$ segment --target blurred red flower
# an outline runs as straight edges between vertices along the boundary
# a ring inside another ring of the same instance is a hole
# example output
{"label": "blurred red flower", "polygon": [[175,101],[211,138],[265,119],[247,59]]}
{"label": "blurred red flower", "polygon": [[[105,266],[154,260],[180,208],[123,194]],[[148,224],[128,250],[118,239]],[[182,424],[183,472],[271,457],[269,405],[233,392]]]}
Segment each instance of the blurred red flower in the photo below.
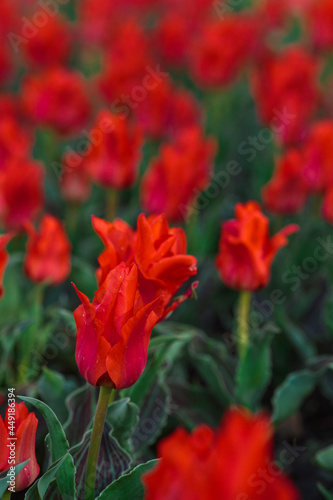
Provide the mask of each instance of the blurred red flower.
{"label": "blurred red flower", "polygon": [[97,274],[100,286],[114,267],[124,260],[128,266],[135,262],[139,270],[139,280],[141,293],[146,302],[150,302],[154,297],[164,295],[160,303],[160,316],[164,314],[172,298],[179,289],[189,278],[197,273],[196,261],[195,257],[186,254],[187,249],[186,236],[182,228],[170,228],[164,215],[146,217],[142,213],[138,218],[136,233],[123,221],[118,219],[111,224],[93,216],[93,227],[102,240],[106,248],[99,258],[100,269]]}
{"label": "blurred red flower", "polygon": [[18,160],[27,158],[32,150],[33,138],[31,134],[22,126],[18,120],[9,114],[2,114],[0,109],[0,171],[5,169],[12,157]]}
{"label": "blurred red flower", "polygon": [[[48,16],[47,21],[44,25],[37,28],[35,34],[30,38],[25,40],[22,46],[27,61],[43,68],[64,64],[70,58],[72,42],[73,41],[68,23],[59,15],[55,16]],[[30,22],[33,26],[33,22],[28,19],[26,22]]]}
{"label": "blurred red flower", "polygon": [[254,291],[264,287],[269,283],[272,263],[279,249],[287,245],[288,241],[287,237],[291,234],[298,231],[299,227],[295,224],[288,225],[273,237],[269,236],[269,219],[261,212],[260,205],[252,200],[245,204],[237,203],[235,209],[236,219],[222,223],[219,252],[216,261],[216,265],[222,280],[228,287],[238,290]]}
{"label": "blurred red flower", "polygon": [[230,409],[224,417],[217,431],[205,425],[200,425],[190,434],[185,429],[179,428],[172,434],[159,443],[158,454],[162,459],[154,469],[143,476],[143,482],[146,488],[145,500],[227,500],[244,499],[259,500],[263,498],[273,500],[300,500],[300,495],[296,488],[274,461],[273,452],[272,426],[268,417],[262,414],[252,415],[246,409]]}
{"label": "blurred red flower", "polygon": [[310,53],[300,46],[291,46],[286,48],[278,54],[266,53],[253,73],[252,84],[253,93],[261,120],[272,129],[283,143],[296,143],[304,139],[309,122],[317,109],[320,95],[318,80],[319,74],[319,64]]}
{"label": "blurred red flower", "polygon": [[214,20],[206,24],[202,31],[194,42],[189,58],[191,70],[194,78],[202,87],[217,87],[228,84],[234,80],[255,53],[258,41],[258,27],[255,18],[250,16],[239,14],[236,15],[230,14],[218,21]]}
{"label": "blurred red flower", "polygon": [[144,176],[141,187],[141,199],[143,207],[150,213],[165,213],[168,220],[178,221],[190,215],[197,198],[203,190],[207,188],[210,182],[210,175],[213,169],[213,163],[217,148],[215,140],[211,138],[205,139],[199,126],[182,130],[175,138],[174,143],[162,145],[158,157],[151,162]]}
{"label": "blurred red flower", "polygon": [[[6,411],[5,421],[0,415],[0,441],[1,445],[0,452],[0,473],[9,469],[11,465],[17,465],[31,459],[23,469],[15,478],[15,491],[21,491],[25,489],[35,481],[39,474],[40,468],[37,462],[35,452],[35,447],[36,433],[38,424],[38,420],[32,411],[30,414],[24,403],[13,403]],[[10,462],[10,447],[6,445],[15,440],[15,454],[14,463]],[[9,429],[15,434],[9,434]]]}
{"label": "blurred red flower", "polygon": [[262,191],[262,198],[265,209],[272,213],[283,215],[292,215],[298,213],[304,209],[310,192],[309,185],[306,180],[304,175],[305,161],[304,153],[297,149],[290,149],[281,157],[277,160],[274,174],[272,178],[264,187]]}
{"label": "blurred red flower", "polygon": [[333,49],[333,0],[309,0],[303,10],[303,13],[308,30],[310,39],[314,47],[319,50],[329,50]]}
{"label": "blurred red flower", "polygon": [[303,167],[304,171],[304,175],[309,187],[312,192],[321,192],[333,184],[333,172],[332,168],[333,160],[333,120],[323,120],[313,124],[310,129],[307,139],[304,146],[304,163]]}
{"label": "blurred red flower", "polygon": [[61,223],[57,218],[45,213],[41,220],[38,233],[30,222],[25,225],[28,235],[27,250],[24,263],[24,268],[25,272],[31,281],[38,283],[45,283],[53,285],[57,285],[63,282],[69,275],[71,268],[71,244]]}
{"label": "blurred red flower", "polygon": [[86,83],[83,77],[80,73],[59,68],[55,68],[37,76],[29,75],[23,80],[22,89],[22,95],[23,105],[30,119],[39,125],[49,126],[59,133],[64,135],[68,135],[76,133],[85,126],[90,114],[91,108],[86,87]]}
{"label": "blurred red flower", "polygon": [[90,134],[91,141],[87,147],[88,148],[84,157],[85,167],[91,178],[97,183],[109,188],[122,189],[132,186],[137,180],[139,166],[142,154],[143,139],[141,129],[124,118],[107,111],[101,111],[96,118],[94,126]]}
{"label": "blurred red flower", "polygon": [[42,210],[44,203],[44,191],[43,187],[44,177],[44,170],[41,164],[29,159],[11,159],[4,170],[0,171],[0,219],[6,228],[22,229],[26,222],[35,218]]}
{"label": "blurred red flower", "polygon": [[92,305],[86,296],[76,289],[82,304],[74,312],[77,329],[76,359],[80,373],[91,385],[112,387],[118,390],[133,385],[141,375],[147,362],[148,348],[151,332],[159,318],[156,312],[161,298],[157,298],[146,304],[139,290],[138,271],[136,264],[127,267],[125,263],[121,263],[109,273],[102,285],[95,294]]}

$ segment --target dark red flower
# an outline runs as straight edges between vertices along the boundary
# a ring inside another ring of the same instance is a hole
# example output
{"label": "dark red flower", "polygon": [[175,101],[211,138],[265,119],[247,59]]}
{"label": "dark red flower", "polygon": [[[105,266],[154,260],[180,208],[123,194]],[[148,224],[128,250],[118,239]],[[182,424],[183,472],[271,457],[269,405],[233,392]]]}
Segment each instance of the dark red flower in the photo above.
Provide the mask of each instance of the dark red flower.
{"label": "dark red flower", "polygon": [[44,204],[44,191],[43,187],[44,177],[44,169],[40,163],[28,159],[14,160],[12,157],[5,170],[0,171],[0,219],[6,228],[21,229],[27,221],[32,220],[41,212]]}
{"label": "dark red flower", "polygon": [[59,133],[65,135],[72,134],[80,131],[86,124],[90,114],[91,108],[86,87],[86,83],[82,75],[76,72],[72,72],[65,69],[58,68],[51,69],[44,73],[37,76],[27,76],[24,80],[22,87],[23,104],[28,115],[36,124],[41,125],[48,126],[55,129]]}
{"label": "dark red flower", "polygon": [[71,244],[61,223],[58,219],[46,213],[42,218],[38,233],[30,222],[26,224],[26,228],[28,235],[27,250],[24,263],[25,272],[31,281],[38,283],[45,283],[53,285],[57,285],[63,282],[69,275],[71,268]]}
{"label": "dark red flower", "polygon": [[143,138],[140,128],[132,124],[124,118],[107,111],[101,111],[97,117],[91,135],[93,138],[93,130],[99,130],[99,138],[92,141],[84,157],[85,169],[93,180],[104,187],[120,189],[126,188],[132,186],[136,181],[142,154]]}
{"label": "dark red flower", "polygon": [[159,443],[158,454],[161,458],[158,464],[154,469],[143,476],[143,482],[146,488],[145,500],[244,500],[248,499],[255,500],[300,500],[300,495],[293,484],[278,467],[273,458],[273,430],[269,418],[263,414],[253,415],[245,409],[232,409],[227,412],[217,431],[205,425],[200,425],[190,434],[185,429],[179,428],[172,434]]}
{"label": "dark red flower", "polygon": [[273,237],[269,236],[269,219],[261,212],[260,205],[252,200],[244,204],[238,203],[235,208],[236,219],[222,223],[219,253],[215,262],[222,281],[229,287],[238,290],[254,291],[264,287],[269,283],[272,263],[278,251],[288,244],[288,236],[299,230],[298,226],[294,224],[287,226]]}
{"label": "dark red flower", "polygon": [[15,234],[13,233],[6,233],[8,234],[4,234],[0,235],[0,298],[3,296],[4,292],[3,283],[3,279],[4,273],[8,263],[9,257],[6,247]]}
{"label": "dark red flower", "polygon": [[208,187],[213,166],[214,157],[216,153],[216,142],[212,139],[203,137],[200,127],[192,127],[179,132],[172,144],[162,145],[159,156],[151,162],[144,176],[141,187],[141,198],[143,206],[149,213],[165,213],[169,220],[180,220],[191,214],[198,196],[204,189]]}
{"label": "dark red flower", "polygon": [[5,169],[9,161],[13,158],[19,160],[28,158],[32,148],[33,139],[31,135],[19,122],[15,117],[5,113],[2,115],[0,110],[0,171]]}
{"label": "dark red flower", "polygon": [[306,3],[306,5],[303,11],[304,18],[308,29],[310,40],[315,48],[321,50],[331,50],[333,47],[333,4],[332,0],[311,0]]}
{"label": "dark red flower", "polygon": [[81,204],[85,202],[90,198],[91,190],[91,180],[85,167],[85,163],[82,156],[77,155],[74,159],[71,152],[64,153],[62,160],[62,168],[60,175],[59,184],[62,196],[67,202],[75,204]]}
{"label": "dark red flower", "polygon": [[271,128],[282,142],[287,143],[299,142],[304,138],[308,125],[318,106],[320,94],[318,82],[319,72],[319,64],[310,53],[301,47],[292,46],[286,48],[277,55],[268,54],[261,60],[253,74],[252,83],[253,93],[261,120]]}

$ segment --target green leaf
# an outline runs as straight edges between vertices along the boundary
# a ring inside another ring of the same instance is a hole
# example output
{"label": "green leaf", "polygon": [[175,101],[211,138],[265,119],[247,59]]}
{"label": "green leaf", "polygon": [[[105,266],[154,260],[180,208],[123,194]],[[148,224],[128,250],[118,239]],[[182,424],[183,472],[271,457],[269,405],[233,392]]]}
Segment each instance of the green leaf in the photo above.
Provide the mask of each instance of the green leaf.
{"label": "green leaf", "polygon": [[[95,412],[96,402],[96,388],[88,384],[86,384],[72,392],[66,399],[66,405],[68,409],[69,415],[68,419],[64,425],[64,429],[69,437],[70,445],[73,446],[80,442],[91,423]],[[80,421],[80,425],[76,424]]]}
{"label": "green leaf", "polygon": [[114,402],[109,406],[106,419],[108,423],[112,426],[112,436],[116,438],[119,443],[126,451],[130,452],[129,438],[138,421],[138,416],[139,410],[138,406],[131,402],[129,398],[124,398]]}
{"label": "green leaf", "polygon": [[117,480],[115,481],[102,492],[98,498],[98,500],[143,500],[144,496],[144,488],[141,479],[142,475],[151,470],[159,461],[155,459],[143,464],[141,464],[136,467],[129,473],[122,476]]}
{"label": "green leaf", "polygon": [[290,374],[286,379],[276,390],[273,397],[273,409],[272,420],[276,426],[277,425],[297,411],[304,401],[311,393],[314,389],[316,384],[316,375],[307,370],[300,371]]}
{"label": "green leaf", "polygon": [[332,445],[320,451],[316,454],[316,461],[319,466],[328,470],[333,471],[333,445]]}
{"label": "green leaf", "polygon": [[66,455],[52,464],[50,466],[45,474],[36,482],[33,485],[28,491],[25,496],[25,500],[33,500],[37,499],[39,500],[43,500],[48,489],[51,483],[55,477],[59,469],[68,455],[67,453]]}
{"label": "green leaf", "polygon": [[318,488],[326,500],[333,500],[333,495],[329,492],[319,483],[317,484]]}
{"label": "green leaf", "polygon": [[270,382],[272,374],[271,357],[271,342],[273,338],[273,334],[268,332],[252,338],[245,355],[239,364],[236,377],[236,397],[239,403],[250,408],[250,409],[255,410],[266,389]]}
{"label": "green leaf", "polygon": [[[130,468],[131,460],[130,456],[119,445],[116,439],[111,436],[112,429],[106,421],[104,426],[101,444],[96,471],[96,492],[98,494],[112,482],[117,479],[126,471]],[[76,467],[76,482],[78,497],[80,499],[84,492],[86,469],[92,430],[88,430],[85,434],[82,441],[69,450],[72,454]]]}
{"label": "green leaf", "polygon": [[76,387],[72,380],[66,378],[61,374],[44,366],[43,372],[38,381],[38,387],[41,398],[52,408],[57,410],[57,415],[60,421],[63,422],[68,418],[68,411],[65,404],[66,396]]}
{"label": "green leaf", "polygon": [[[2,496],[8,488],[8,470],[1,474],[0,477],[0,496]],[[30,459],[29,459],[24,462],[15,466],[15,477],[19,474],[28,463]]]}
{"label": "green leaf", "polygon": [[63,429],[58,419],[52,410],[44,403],[34,398],[19,396],[21,400],[32,405],[42,414],[48,427],[51,457],[53,462],[57,461],[65,455],[68,454],[64,462],[57,473],[56,476],[58,487],[61,494],[64,498],[76,498],[75,485],[75,469],[73,459],[69,453],[69,446]]}

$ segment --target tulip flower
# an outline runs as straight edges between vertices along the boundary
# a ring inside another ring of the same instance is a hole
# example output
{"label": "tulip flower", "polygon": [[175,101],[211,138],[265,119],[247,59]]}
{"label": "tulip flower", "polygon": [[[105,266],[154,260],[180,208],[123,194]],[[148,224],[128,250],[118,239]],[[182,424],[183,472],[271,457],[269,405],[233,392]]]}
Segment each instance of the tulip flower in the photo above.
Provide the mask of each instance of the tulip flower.
{"label": "tulip flower", "polygon": [[26,222],[34,219],[41,211],[43,207],[44,201],[43,180],[44,182],[44,169],[39,163],[28,159],[20,160],[12,158],[8,163],[5,169],[0,172],[0,218],[6,228],[15,229],[22,229]]}
{"label": "tulip flower", "polygon": [[308,30],[310,40],[315,49],[320,50],[332,50],[333,46],[333,5],[332,0],[322,0],[319,2],[316,0],[310,0],[304,4],[303,15],[306,26]]}
{"label": "tulip flower", "polygon": [[32,137],[19,123],[18,119],[5,113],[1,114],[1,106],[0,109],[0,170],[5,170],[8,163],[12,158],[16,158],[19,160],[27,159],[32,148]]}
{"label": "tulip flower", "polygon": [[308,124],[318,107],[320,95],[319,86],[319,65],[317,60],[306,50],[298,46],[292,46],[284,49],[278,55],[267,53],[259,63],[252,76],[252,90],[261,120],[273,130],[280,141],[286,144],[297,143],[303,139],[306,133]]}
{"label": "tulip flower", "polygon": [[61,68],[50,69],[39,75],[28,75],[24,80],[22,86],[22,97],[23,105],[29,118],[35,123],[42,126],[48,126],[52,128],[61,135],[69,135],[77,133],[85,126],[90,115],[91,107],[86,88],[85,80],[79,72],[74,72]]}
{"label": "tulip flower", "polygon": [[[92,180],[101,185],[108,188],[123,189],[132,186],[136,181],[138,174],[138,170],[141,159],[143,141],[141,132],[139,128],[130,124],[127,120],[107,111],[103,111],[98,114],[94,127],[91,132],[91,143],[84,159],[85,168]],[[94,137],[94,131],[98,131],[99,138]]]}
{"label": "tulip flower", "polygon": [[110,272],[102,285],[95,294],[92,304],[83,293],[76,289],[78,295],[82,303],[74,312],[77,330],[76,359],[80,373],[91,385],[111,387],[118,389],[129,387],[138,380],[146,365],[149,341],[152,329],[159,319],[156,313],[159,307],[160,297],[155,298],[149,303],[145,303],[139,290],[138,271],[136,264],[132,264],[129,268],[125,263],[121,263]]}
{"label": "tulip flower", "polygon": [[85,202],[90,198],[91,190],[91,181],[86,170],[82,156],[77,156],[74,161],[70,152],[64,155],[62,161],[62,170],[60,175],[59,184],[62,196],[67,202],[75,204],[81,204]]}
{"label": "tulip flower", "polygon": [[25,272],[31,281],[38,283],[45,283],[53,285],[57,285],[63,282],[69,275],[71,268],[71,245],[66,233],[60,221],[56,218],[46,213],[42,218],[39,231],[36,231],[31,223],[26,223],[26,229],[28,233],[27,252],[25,257],[24,266]]}
{"label": "tulip flower", "polygon": [[237,290],[246,291],[254,291],[267,286],[270,279],[271,266],[277,252],[288,243],[288,236],[299,230],[299,226],[292,224],[287,226],[273,237],[269,237],[269,220],[262,212],[258,203],[251,201],[244,204],[238,203],[235,208],[236,219],[222,223],[219,253],[216,260],[216,264],[222,280],[226,285]]}
{"label": "tulip flower", "polygon": [[212,139],[205,139],[199,127],[191,127],[180,132],[177,136],[174,143],[161,146],[159,157],[152,161],[145,174],[141,187],[141,198],[143,206],[149,213],[165,213],[168,220],[178,221],[190,215],[197,199],[201,192],[208,187],[213,166],[213,162],[216,151],[216,142]]}
{"label": "tulip flower", "polygon": [[262,414],[253,415],[244,409],[237,408],[227,411],[217,431],[206,425],[200,425],[191,434],[181,427],[158,444],[158,455],[162,458],[156,467],[142,477],[146,489],[144,500],[254,500],[268,499],[273,500],[300,500],[300,495],[296,488],[274,461],[273,454],[273,429],[268,417]]}
{"label": "tulip flower", "polygon": [[186,236],[182,228],[170,228],[164,215],[146,217],[143,213],[138,217],[136,233],[123,220],[117,220],[112,223],[93,217],[93,227],[102,240],[106,248],[98,259],[100,266],[97,274],[100,286],[113,268],[124,260],[129,265],[135,261],[139,269],[140,283],[142,282],[142,293],[146,301],[151,301],[156,295],[164,295],[159,305],[165,309],[174,295],[189,278],[197,273],[196,261],[195,257],[186,254]]}
{"label": "tulip flower", "polygon": [[[37,462],[35,452],[35,443],[38,421],[33,411],[30,414],[24,403],[11,403],[6,412],[5,421],[0,417],[0,443],[2,443],[0,449],[0,472],[7,471],[11,466],[20,464],[29,459],[29,461],[23,469],[15,478],[15,491],[20,491],[25,489],[35,481],[39,474],[40,468]],[[11,453],[10,447],[6,446],[11,442],[14,443],[15,455],[15,459]]]}

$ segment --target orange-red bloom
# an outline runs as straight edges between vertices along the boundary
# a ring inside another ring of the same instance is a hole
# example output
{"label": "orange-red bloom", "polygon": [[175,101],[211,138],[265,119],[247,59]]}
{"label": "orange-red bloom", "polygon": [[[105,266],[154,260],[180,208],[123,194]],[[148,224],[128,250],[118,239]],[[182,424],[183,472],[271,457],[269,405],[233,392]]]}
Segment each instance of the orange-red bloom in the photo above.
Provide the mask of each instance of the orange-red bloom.
{"label": "orange-red bloom", "polygon": [[200,127],[191,127],[182,131],[177,135],[174,143],[162,145],[159,157],[153,160],[145,174],[141,187],[141,198],[143,206],[149,213],[160,213],[164,212],[169,220],[180,220],[191,214],[198,195],[209,185],[213,164],[214,157],[216,153],[216,143],[212,138],[204,139]]}
{"label": "orange-red bloom", "polygon": [[152,471],[143,476],[143,482],[146,488],[145,500],[260,500],[264,499],[275,500],[300,500],[300,495],[296,488],[274,461],[273,452],[272,426],[268,417],[262,414],[252,415],[245,409],[234,409],[227,412],[217,431],[205,425],[200,425],[191,434],[181,427],[159,444],[158,451],[161,461]]}
{"label": "orange-red bloom", "polygon": [[258,39],[258,33],[257,24],[254,17],[238,14],[236,15],[226,15],[222,20],[207,23],[202,32],[194,43],[190,58],[191,69],[195,80],[203,87],[217,87],[228,84],[235,79],[253,55],[254,55]]}
{"label": "orange-red bloom", "polygon": [[54,285],[62,283],[69,275],[71,268],[71,244],[61,223],[56,217],[47,214],[42,217],[39,231],[36,231],[31,223],[27,223],[26,227],[28,234],[27,251],[24,263],[24,268],[27,275],[32,281],[38,283],[43,282]]}
{"label": "orange-red bloom", "polygon": [[22,91],[23,104],[27,113],[31,120],[37,124],[51,127],[61,134],[66,135],[75,133],[85,126],[90,114],[91,108],[86,89],[86,84],[82,75],[76,72],[73,72],[60,68],[51,69],[40,75],[36,76],[27,76],[23,82]]}
{"label": "orange-red bloom", "polygon": [[139,128],[131,124],[127,120],[107,111],[102,111],[98,115],[94,126],[90,134],[91,142],[84,158],[84,162],[86,170],[94,181],[106,187],[120,189],[132,186],[137,180],[139,164],[141,160],[143,140],[141,132]]}
{"label": "orange-red bloom", "polygon": [[103,284],[95,294],[92,305],[84,294],[77,290],[78,295],[82,303],[74,312],[77,329],[76,359],[80,373],[91,385],[112,387],[119,389],[129,387],[136,382],[144,370],[147,360],[148,346],[152,330],[159,318],[156,312],[161,298],[157,297],[149,303],[145,302],[139,289],[138,267],[133,263],[129,268],[125,263],[121,263],[109,273]]}
{"label": "orange-red bloom", "polygon": [[294,224],[288,226],[271,238],[269,234],[269,220],[262,212],[258,203],[251,201],[244,204],[238,203],[235,208],[236,219],[222,223],[219,253],[216,261],[216,265],[222,280],[226,285],[237,290],[255,291],[269,284],[272,263],[278,250],[287,245],[289,235],[299,230],[298,226]]}
{"label": "orange-red bloom", "polygon": [[269,211],[276,214],[285,215],[292,215],[297,213],[304,209],[306,203],[309,195],[309,186],[305,178],[304,172],[305,166],[305,160],[303,152],[296,149],[290,149],[282,157],[278,159],[273,177],[264,187],[262,191],[262,196],[264,207]]}
{"label": "orange-red bloom", "polygon": [[123,221],[118,219],[112,223],[107,222],[97,218],[93,217],[93,225],[96,232],[101,238],[106,248],[98,259],[100,266],[97,274],[100,286],[110,271],[121,262],[126,262],[129,266],[133,261],[137,264],[139,271],[140,290],[147,303],[157,296],[162,295],[164,299],[160,301],[161,313],[165,310],[173,296],[186,281],[197,273],[196,261],[195,257],[186,254],[186,236],[182,228],[169,228],[165,215],[153,216],[147,218],[142,213],[138,218],[136,233]]}
{"label": "orange-red bloom", "polygon": [[319,64],[308,51],[299,46],[286,47],[279,55],[266,54],[253,74],[252,85],[254,97],[256,101],[260,117],[263,122],[271,127],[279,139],[285,143],[292,143],[301,141],[304,137],[310,120],[316,111],[320,96],[318,83],[319,69]]}
{"label": "orange-red bloom", "polygon": [[[35,481],[39,473],[40,469],[36,459],[35,450],[35,443],[38,421],[33,411],[30,414],[24,403],[14,403],[6,409],[5,421],[0,415],[0,473],[8,470],[10,466],[17,465],[24,462],[29,459],[28,463],[19,474],[15,477],[15,491],[20,491],[25,489]],[[10,461],[10,449],[7,445],[15,439],[15,458],[14,463]],[[9,430],[15,434],[9,434]]]}
{"label": "orange-red bloom", "polygon": [[333,184],[333,172],[332,168],[333,160],[333,120],[324,120],[316,123],[310,128],[308,136],[304,146],[304,175],[309,187],[312,192],[321,192],[325,190],[331,185]]}
{"label": "orange-red bloom", "polygon": [[333,0],[309,0],[306,4],[304,11],[305,22],[308,28],[310,38],[314,47],[320,50],[331,50],[333,47]]}
{"label": "orange-red bloom", "polygon": [[0,219],[6,228],[21,229],[27,221],[34,219],[40,212],[43,208],[44,200],[43,182],[44,180],[44,170],[39,163],[28,159],[20,160],[12,158],[3,171],[0,171]]}

